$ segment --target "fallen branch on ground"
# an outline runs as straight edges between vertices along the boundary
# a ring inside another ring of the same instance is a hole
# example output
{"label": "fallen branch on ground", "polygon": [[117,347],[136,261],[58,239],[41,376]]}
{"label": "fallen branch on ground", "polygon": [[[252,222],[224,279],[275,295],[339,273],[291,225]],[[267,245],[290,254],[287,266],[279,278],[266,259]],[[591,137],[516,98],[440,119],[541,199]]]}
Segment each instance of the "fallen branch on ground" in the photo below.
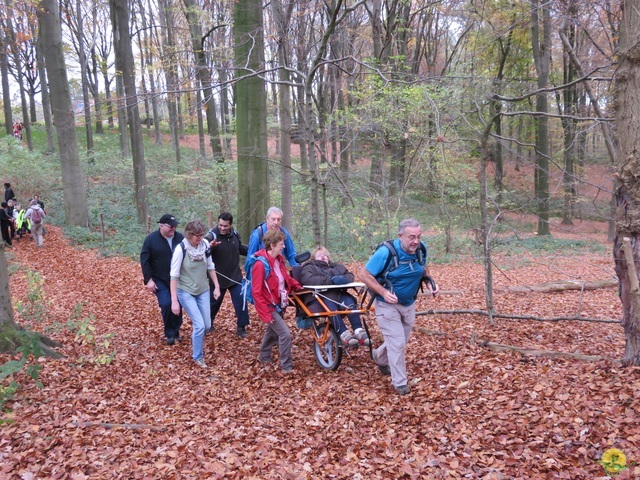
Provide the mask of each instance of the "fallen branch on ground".
{"label": "fallen branch on ground", "polygon": [[447,333],[439,331],[427,329],[423,327],[414,327],[414,330],[430,335],[439,336],[445,336],[448,334]]}
{"label": "fallen branch on ground", "polygon": [[[487,340],[478,340],[474,333],[470,340],[474,343],[484,348],[488,348],[500,353],[508,351],[514,351],[524,356],[539,357],[564,358],[575,359],[585,361],[599,361],[604,357],[579,354],[575,353],[563,352],[516,347],[514,346],[494,343]],[[425,334],[437,336],[447,336],[447,333],[439,331],[427,329],[422,327],[414,327],[415,330]]]}
{"label": "fallen branch on ground", "polygon": [[[618,287],[618,279],[615,278],[597,281],[587,282],[584,281],[562,280],[543,283],[531,286],[512,286],[505,288],[509,291],[514,292],[529,293],[533,292],[540,293],[547,293],[571,290],[579,290],[581,291],[612,287]],[[505,290],[503,289],[495,289],[498,290]]]}
{"label": "fallen branch on ground", "polygon": [[482,347],[491,349],[497,352],[514,351],[524,356],[540,357],[542,356],[554,358],[566,358],[587,361],[597,361],[602,360],[603,357],[599,356],[594,356],[574,353],[543,350],[524,348],[501,344],[494,343],[487,340],[473,339],[476,344]]}
{"label": "fallen branch on ground", "polygon": [[[440,290],[437,295],[464,295],[464,291],[456,290]],[[425,290],[424,292],[420,292],[419,291],[418,296],[427,296],[431,297],[432,293],[428,292]]]}
{"label": "fallen branch on ground", "polygon": [[[542,317],[522,315],[504,314],[495,313],[490,316],[496,318],[504,318],[518,320],[529,320],[554,322],[563,321],[580,321],[600,323],[609,323],[620,324],[621,320],[609,319],[598,319],[583,317]],[[432,309],[420,312],[416,312],[416,316],[432,314],[468,314],[489,316],[488,311],[478,310],[437,310]]]}

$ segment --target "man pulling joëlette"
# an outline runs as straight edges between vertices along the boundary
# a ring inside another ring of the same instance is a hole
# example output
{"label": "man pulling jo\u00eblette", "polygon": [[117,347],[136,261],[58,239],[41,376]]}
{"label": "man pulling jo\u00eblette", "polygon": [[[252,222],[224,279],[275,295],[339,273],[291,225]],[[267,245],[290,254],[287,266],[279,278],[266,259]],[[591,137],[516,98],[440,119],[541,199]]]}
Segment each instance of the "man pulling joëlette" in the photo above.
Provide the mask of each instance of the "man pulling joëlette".
{"label": "man pulling jo\u00eblette", "polygon": [[[398,394],[404,395],[410,392],[406,370],[406,346],[409,340],[415,320],[415,301],[422,279],[431,279],[425,253],[423,260],[424,265],[420,264],[419,248],[423,248],[426,254],[426,245],[421,246],[421,227],[416,219],[406,219],[399,223],[398,237],[392,242],[398,255],[398,266],[388,273],[382,285],[380,281],[380,276],[388,265],[391,252],[388,247],[381,247],[376,250],[360,273],[360,278],[376,295],[374,305],[377,323],[384,337],[384,343],[373,351],[373,358],[382,373],[391,376],[393,386]],[[435,297],[439,289],[433,280],[427,287]]]}

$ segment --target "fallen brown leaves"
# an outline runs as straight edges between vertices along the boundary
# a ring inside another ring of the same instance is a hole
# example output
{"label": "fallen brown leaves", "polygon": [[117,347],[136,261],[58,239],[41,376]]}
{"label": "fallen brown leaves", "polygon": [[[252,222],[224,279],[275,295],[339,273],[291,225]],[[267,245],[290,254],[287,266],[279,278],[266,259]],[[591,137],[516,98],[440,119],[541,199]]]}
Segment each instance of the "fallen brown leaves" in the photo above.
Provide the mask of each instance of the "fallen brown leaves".
{"label": "fallen brown leaves", "polygon": [[[74,249],[65,242],[56,227],[48,227],[45,246],[33,260],[34,245],[26,239],[11,250],[21,264],[44,275],[49,317],[34,328],[63,343],[64,360],[40,359],[42,390],[26,379],[12,406],[14,423],[0,427],[0,477],[5,478],[127,478],[271,478],[294,479],[321,478],[481,478],[488,479],[533,478],[606,479],[598,460],[607,447],[620,447],[630,461],[640,461],[640,430],[636,422],[640,411],[640,368],[619,368],[624,346],[623,329],[618,325],[572,322],[545,323],[497,319],[492,327],[485,317],[470,315],[419,316],[418,327],[447,334],[436,336],[415,331],[407,351],[412,394],[399,398],[362,349],[345,358],[337,372],[324,372],[315,364],[309,332],[297,330],[289,312],[294,340],[294,375],[284,376],[255,362],[263,327],[254,315],[247,340],[236,338],[233,311],[227,299],[216,323],[217,331],[206,339],[207,370],[192,365],[188,321],[183,343],[170,347],[163,344],[161,322],[154,297],[143,289],[138,263],[120,258],[100,258],[93,252]],[[579,315],[595,318],[620,318],[620,308],[615,289],[522,294],[509,292],[505,287],[560,280],[598,280],[614,273],[611,258],[591,256],[499,259],[502,271],[496,278],[495,304],[497,312],[551,317]],[[465,294],[432,299],[420,297],[418,309],[485,309],[480,264],[432,266],[432,273],[443,288],[461,290]],[[95,364],[96,346],[79,342],[65,326],[77,302],[84,302],[83,316],[94,315],[95,336],[113,333],[109,350],[118,350],[113,364]],[[472,343],[473,336],[494,342],[527,348],[603,356],[598,362],[523,357],[515,353],[497,353]],[[24,270],[12,276],[13,300],[24,298],[27,288]],[[640,476],[640,468],[634,466],[619,477]],[[374,340],[381,339],[372,319]]]}

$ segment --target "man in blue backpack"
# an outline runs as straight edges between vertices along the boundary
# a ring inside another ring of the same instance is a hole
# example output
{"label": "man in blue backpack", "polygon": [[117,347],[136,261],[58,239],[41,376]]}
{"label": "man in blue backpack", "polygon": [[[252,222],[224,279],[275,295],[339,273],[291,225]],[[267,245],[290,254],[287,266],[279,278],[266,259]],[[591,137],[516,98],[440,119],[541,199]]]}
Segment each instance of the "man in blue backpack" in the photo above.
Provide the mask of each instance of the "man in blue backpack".
{"label": "man in blue backpack", "polygon": [[375,251],[360,274],[360,278],[375,295],[374,306],[378,325],[384,337],[384,343],[373,351],[373,358],[382,373],[391,376],[393,386],[398,394],[403,395],[410,393],[406,372],[406,346],[410,337],[415,319],[415,302],[422,280],[426,281],[429,291],[435,296],[440,289],[431,278],[426,261],[426,245],[421,242],[421,227],[416,219],[405,219],[399,224],[398,237],[391,242],[385,242]]}
{"label": "man in blue backpack", "polygon": [[285,244],[284,255],[286,259],[291,267],[299,265],[299,263],[295,260],[296,252],[291,236],[287,230],[281,226],[283,215],[282,210],[277,207],[273,206],[268,209],[266,217],[266,221],[257,226],[250,235],[247,251],[247,261],[251,255],[264,248],[263,236],[268,231],[273,231],[280,230],[285,236]]}

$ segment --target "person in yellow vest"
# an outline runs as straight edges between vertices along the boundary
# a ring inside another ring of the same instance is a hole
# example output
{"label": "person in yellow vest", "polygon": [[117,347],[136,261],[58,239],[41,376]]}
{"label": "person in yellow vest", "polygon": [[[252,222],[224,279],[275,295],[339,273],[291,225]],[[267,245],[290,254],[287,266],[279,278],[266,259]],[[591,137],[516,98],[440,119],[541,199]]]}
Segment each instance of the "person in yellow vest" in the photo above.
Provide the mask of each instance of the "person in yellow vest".
{"label": "person in yellow vest", "polygon": [[26,216],[26,210],[22,208],[21,204],[17,204],[14,212],[14,216],[16,225],[16,238],[20,239],[28,233],[31,233],[30,223]]}

